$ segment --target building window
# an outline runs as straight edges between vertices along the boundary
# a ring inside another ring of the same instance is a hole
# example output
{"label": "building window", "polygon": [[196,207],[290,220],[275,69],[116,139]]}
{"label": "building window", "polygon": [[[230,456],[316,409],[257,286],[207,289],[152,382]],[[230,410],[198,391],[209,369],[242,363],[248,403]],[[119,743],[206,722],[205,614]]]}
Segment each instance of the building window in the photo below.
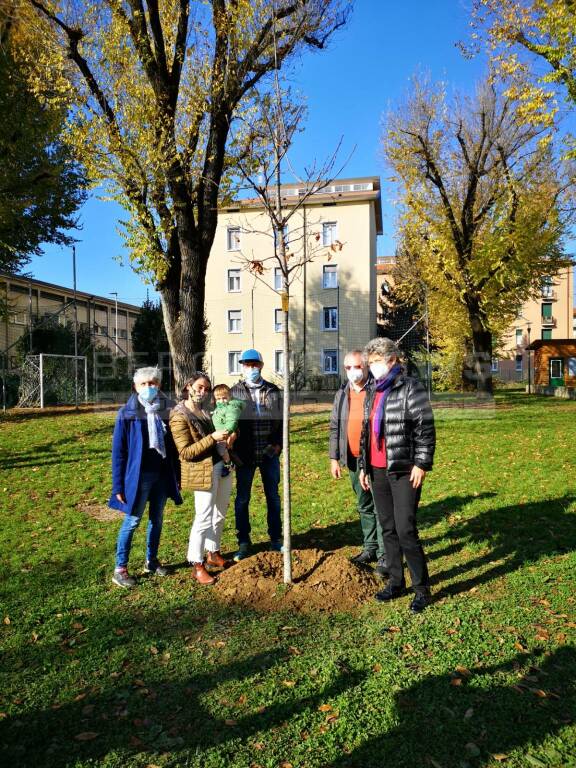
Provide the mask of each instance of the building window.
{"label": "building window", "polygon": [[542,279],[541,294],[543,298],[553,298],[553,279],[549,276],[547,276]]}
{"label": "building window", "polygon": [[499,370],[499,360],[496,358],[492,358],[491,365],[491,371],[496,374]]}
{"label": "building window", "polygon": [[118,332],[119,338],[122,339],[127,339],[127,330],[125,329],[119,329]]}
{"label": "building window", "polygon": [[322,367],[323,373],[328,374],[338,374],[338,351],[335,349],[324,349],[323,352],[323,363]]}
{"label": "building window", "polygon": [[24,312],[18,312],[20,313],[15,313],[11,315],[11,323],[19,325],[27,325],[27,314]]}
{"label": "building window", "polygon": [[228,283],[227,281],[228,288],[228,292],[240,292],[241,288],[241,284],[240,269],[233,268],[228,270]]}
{"label": "building window", "polygon": [[274,309],[274,330],[278,333],[283,331],[283,309]]}
{"label": "building window", "polygon": [[552,338],[552,329],[542,329],[541,335],[541,339],[544,340],[551,340]]}
{"label": "building window", "polygon": [[337,238],[337,222],[325,222],[322,226],[322,246],[331,246],[336,242]]}
{"label": "building window", "polygon": [[282,270],[279,266],[274,269],[274,290],[278,291],[282,291],[283,287],[283,277]]}
{"label": "building window", "polygon": [[240,250],[240,227],[233,226],[227,228],[227,251],[236,251]]}
{"label": "building window", "polygon": [[515,371],[521,373],[522,373],[523,369],[523,356],[520,354],[515,356]]}
{"label": "building window", "polygon": [[338,311],[337,307],[323,307],[322,330],[330,331],[334,331],[338,330]]}
{"label": "building window", "polygon": [[323,288],[335,288],[338,286],[337,265],[333,264],[328,265],[323,265]]}
{"label": "building window", "polygon": [[516,342],[516,346],[521,346],[523,341],[523,330],[521,329],[516,329],[515,334]]}
{"label": "building window", "polygon": [[552,317],[552,304],[547,302],[541,304],[542,318],[545,319],[551,319]]}
{"label": "building window", "polygon": [[240,333],[242,330],[242,310],[228,310],[228,333]]}
{"label": "building window", "polygon": [[275,358],[274,356],[275,364],[275,373],[282,375],[284,372],[284,354],[283,350],[275,350]]}
{"label": "building window", "polygon": [[240,374],[240,365],[239,360],[241,352],[239,351],[229,351],[228,354],[228,374]]}

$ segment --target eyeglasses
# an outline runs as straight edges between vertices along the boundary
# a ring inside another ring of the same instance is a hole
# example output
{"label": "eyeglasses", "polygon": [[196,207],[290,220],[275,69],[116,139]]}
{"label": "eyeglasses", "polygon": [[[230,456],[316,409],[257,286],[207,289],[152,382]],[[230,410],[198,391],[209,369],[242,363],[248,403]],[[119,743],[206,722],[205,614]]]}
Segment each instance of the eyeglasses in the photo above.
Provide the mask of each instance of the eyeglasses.
{"label": "eyeglasses", "polygon": [[344,366],[345,370],[349,370],[354,369],[362,370],[363,366],[359,365],[352,366],[348,365],[346,365]]}

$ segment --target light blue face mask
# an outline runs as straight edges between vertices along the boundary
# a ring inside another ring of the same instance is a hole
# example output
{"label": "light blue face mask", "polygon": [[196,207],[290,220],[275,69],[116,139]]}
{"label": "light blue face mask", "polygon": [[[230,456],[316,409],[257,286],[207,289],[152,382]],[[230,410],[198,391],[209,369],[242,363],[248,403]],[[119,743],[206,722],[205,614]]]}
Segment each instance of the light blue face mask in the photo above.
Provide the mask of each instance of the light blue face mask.
{"label": "light blue face mask", "polygon": [[146,401],[151,402],[158,396],[159,389],[155,386],[146,386],[138,392],[139,396]]}
{"label": "light blue face mask", "polygon": [[244,366],[243,369],[244,378],[250,383],[254,383],[258,382],[261,377],[261,373],[259,368],[255,367],[248,366]]}

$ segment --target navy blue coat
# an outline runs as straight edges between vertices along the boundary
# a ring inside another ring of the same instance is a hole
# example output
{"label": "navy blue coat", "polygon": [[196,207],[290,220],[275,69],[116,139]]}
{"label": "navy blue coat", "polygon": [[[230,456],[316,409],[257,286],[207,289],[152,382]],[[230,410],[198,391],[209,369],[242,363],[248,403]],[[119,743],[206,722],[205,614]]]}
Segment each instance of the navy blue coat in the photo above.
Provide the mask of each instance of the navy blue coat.
{"label": "navy blue coat", "polygon": [[[117,414],[113,436],[112,451],[112,493],[107,506],[125,513],[131,514],[136,499],[141,469],[145,436],[147,439],[147,419],[145,411],[138,401],[137,395],[133,394]],[[168,495],[177,505],[182,503],[178,480],[179,466],[177,454],[169,429],[165,434],[167,470],[166,480]],[[171,402],[160,392],[160,398],[164,400],[164,408],[157,413],[167,425]],[[123,494],[127,502],[123,503],[116,498],[116,494]]]}

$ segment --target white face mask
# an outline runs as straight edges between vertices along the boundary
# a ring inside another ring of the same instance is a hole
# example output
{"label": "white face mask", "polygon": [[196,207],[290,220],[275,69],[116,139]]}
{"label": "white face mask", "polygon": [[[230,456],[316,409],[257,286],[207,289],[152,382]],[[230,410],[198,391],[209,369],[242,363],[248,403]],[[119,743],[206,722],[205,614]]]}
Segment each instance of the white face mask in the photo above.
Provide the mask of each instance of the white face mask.
{"label": "white face mask", "polygon": [[383,362],[377,362],[370,364],[370,370],[372,374],[376,380],[380,379],[386,376],[389,371],[390,371],[391,367],[390,365]]}
{"label": "white face mask", "polygon": [[346,373],[348,380],[352,383],[359,383],[364,377],[364,372],[362,368],[352,368],[348,370],[347,369]]}

